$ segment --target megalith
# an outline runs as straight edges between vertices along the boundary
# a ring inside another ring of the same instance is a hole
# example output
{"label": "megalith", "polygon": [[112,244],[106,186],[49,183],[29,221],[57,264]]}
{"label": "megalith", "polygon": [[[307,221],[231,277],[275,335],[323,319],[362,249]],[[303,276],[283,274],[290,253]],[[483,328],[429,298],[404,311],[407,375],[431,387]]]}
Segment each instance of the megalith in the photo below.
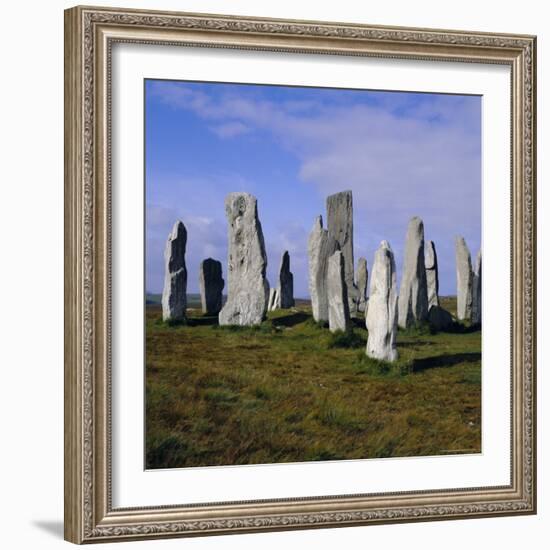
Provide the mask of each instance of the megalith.
{"label": "megalith", "polygon": [[357,305],[358,311],[365,312],[366,308],[367,297],[368,275],[368,271],[367,260],[361,256],[358,261],[356,277],[357,281],[358,296]]}
{"label": "megalith", "polygon": [[472,307],[472,313],[471,322],[474,324],[481,324],[482,318],[482,254],[480,249],[477,255],[475,269],[473,275]]}
{"label": "megalith", "polygon": [[366,351],[367,356],[380,360],[389,361],[395,361],[398,357],[396,345],[397,321],[397,291],[396,270],[394,256],[388,241],[382,241],[376,252],[371,274],[369,300],[366,316],[366,325],[368,332]]}
{"label": "megalith", "polygon": [[317,216],[309,235],[308,244],[309,284],[312,312],[314,320],[318,322],[328,322],[327,272],[328,270],[328,259],[338,248],[336,241],[329,235],[328,230],[323,229],[323,223],[322,216]]}
{"label": "megalith", "polygon": [[205,315],[217,315],[220,311],[222,307],[222,293],[224,286],[224,280],[222,277],[222,266],[221,262],[211,258],[207,258],[201,262],[199,269],[199,283],[202,311]]}
{"label": "megalith", "polygon": [[472,314],[473,290],[473,277],[470,252],[463,237],[457,236],[455,242],[456,269],[457,279],[457,318],[460,320],[471,320]]}
{"label": "megalith", "polygon": [[181,221],[177,221],[174,225],[168,237],[164,251],[165,273],[164,284],[162,296],[162,317],[164,321],[180,321],[185,319],[186,315],[186,306],[187,272],[185,260],[187,233],[185,226]]}
{"label": "megalith", "polygon": [[288,251],[286,251],[282,254],[279,272],[276,299],[277,299],[276,308],[287,309],[293,307],[295,303],[294,298],[293,275],[290,269],[290,257]]}
{"label": "megalith", "polygon": [[225,200],[225,209],[228,222],[228,283],[227,300],[219,314],[219,325],[238,325],[247,326],[260,324],[265,317],[268,305],[269,291],[269,285],[266,278],[267,259],[261,223],[258,216],[257,199],[248,193],[237,192],[228,194]]}
{"label": "megalith", "polygon": [[342,251],[338,250],[330,256],[328,263],[327,285],[328,307],[328,314],[329,328],[330,332],[341,331],[347,332],[351,327],[348,297],[347,294],[347,286],[345,282],[345,276],[344,257]]}
{"label": "megalith", "polygon": [[327,227],[329,236],[333,238],[342,252],[344,260],[344,266],[345,280],[347,288],[350,311],[353,315],[357,310],[357,305],[359,293],[354,281],[354,262],[353,239],[353,202],[352,191],[348,190],[328,196],[326,201],[327,217]]}
{"label": "megalith", "polygon": [[277,306],[277,289],[273,287],[271,287],[269,291],[268,306],[268,311],[276,310]]}
{"label": "megalith", "polygon": [[428,300],[428,311],[431,306],[440,306],[438,293],[439,289],[438,270],[437,255],[434,242],[430,240],[425,244],[425,262]]}
{"label": "megalith", "polygon": [[402,278],[398,301],[398,323],[400,327],[406,329],[418,322],[425,321],[428,315],[428,299],[424,251],[424,228],[422,220],[418,217],[413,217],[409,223],[406,237]]}

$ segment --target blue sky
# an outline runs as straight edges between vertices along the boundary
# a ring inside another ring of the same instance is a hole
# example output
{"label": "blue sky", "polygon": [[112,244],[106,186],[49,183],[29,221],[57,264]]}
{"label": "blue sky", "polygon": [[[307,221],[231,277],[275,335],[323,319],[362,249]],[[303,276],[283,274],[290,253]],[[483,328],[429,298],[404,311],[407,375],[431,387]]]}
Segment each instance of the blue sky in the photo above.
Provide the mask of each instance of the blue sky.
{"label": "blue sky", "polygon": [[387,239],[395,252],[399,282],[405,235],[409,218],[418,214],[424,221],[425,237],[435,242],[439,260],[440,294],[456,294],[454,235],[464,235],[474,259],[481,242],[481,97],[473,96],[230,84],[147,80],[145,84],[146,133],[146,291],[161,292],[163,283],[163,254],[166,238],[174,222],[180,218],[187,227],[188,292],[198,292],[198,268],[200,261],[210,256],[221,261],[226,277],[227,227],[223,200],[230,191],[246,191],[256,196],[267,249],[269,279],[274,285],[282,251],[289,250],[296,297],[308,297],[307,239],[316,215],[325,215],[325,196],[351,188],[354,200],[354,261],[364,255],[370,268],[380,240]]}

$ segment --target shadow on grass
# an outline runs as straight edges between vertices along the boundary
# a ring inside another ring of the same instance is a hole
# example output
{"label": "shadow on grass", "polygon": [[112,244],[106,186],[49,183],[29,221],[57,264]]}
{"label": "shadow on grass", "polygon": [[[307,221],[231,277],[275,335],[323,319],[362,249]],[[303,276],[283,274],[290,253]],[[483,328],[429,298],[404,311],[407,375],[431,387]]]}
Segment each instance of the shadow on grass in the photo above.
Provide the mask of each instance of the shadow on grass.
{"label": "shadow on grass", "polygon": [[481,330],[481,326],[479,324],[465,325],[459,322],[454,321],[451,326],[443,330],[437,331],[440,332],[458,334],[465,334],[477,332]]}
{"label": "shadow on grass", "polygon": [[210,316],[206,315],[200,317],[194,317],[188,319],[188,326],[210,326],[219,324],[217,315]]}
{"label": "shadow on grass", "polygon": [[412,372],[421,372],[421,371],[433,368],[440,368],[452,366],[461,363],[466,363],[477,362],[481,360],[481,353],[459,353],[455,354],[448,354],[419,359],[412,359]]}
{"label": "shadow on grass", "polygon": [[272,319],[272,323],[274,326],[276,325],[288,327],[292,327],[305,321],[311,316],[306,313],[302,312],[298,312],[288,315]]}

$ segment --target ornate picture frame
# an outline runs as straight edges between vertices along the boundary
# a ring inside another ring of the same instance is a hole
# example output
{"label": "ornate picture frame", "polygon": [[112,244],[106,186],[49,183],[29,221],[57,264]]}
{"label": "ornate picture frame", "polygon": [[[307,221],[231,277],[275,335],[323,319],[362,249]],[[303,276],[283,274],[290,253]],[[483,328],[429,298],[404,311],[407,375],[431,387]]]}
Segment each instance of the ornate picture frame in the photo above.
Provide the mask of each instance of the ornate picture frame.
{"label": "ornate picture frame", "polygon": [[[76,7],[65,11],[65,522],[65,539],[79,543],[375,524],[536,513],[536,371],[536,38],[531,36],[357,25],[104,8]],[[511,70],[511,152],[510,183],[512,191],[511,333],[511,484],[493,487],[276,499],[192,505],[114,508],[112,503],[111,430],[111,222],[111,52],[116,42],[162,45],[188,45],[211,48],[462,62],[506,65]]]}

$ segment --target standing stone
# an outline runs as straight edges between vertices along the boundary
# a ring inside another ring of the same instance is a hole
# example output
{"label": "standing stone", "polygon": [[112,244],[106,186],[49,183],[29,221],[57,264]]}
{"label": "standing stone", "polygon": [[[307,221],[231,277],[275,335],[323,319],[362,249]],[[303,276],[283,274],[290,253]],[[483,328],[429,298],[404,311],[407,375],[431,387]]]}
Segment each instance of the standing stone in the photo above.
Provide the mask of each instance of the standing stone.
{"label": "standing stone", "polygon": [[369,302],[366,318],[366,325],[368,332],[366,352],[368,356],[379,360],[390,361],[395,361],[398,357],[396,345],[397,321],[397,289],[396,272],[394,256],[388,241],[382,241],[375,255],[374,265],[372,269],[370,285]]}
{"label": "standing stone", "polygon": [[293,275],[290,269],[290,257],[288,251],[285,251],[282,256],[280,265],[277,292],[277,307],[283,309],[288,309],[294,306],[293,283]]}
{"label": "standing stone", "polygon": [[308,240],[309,278],[309,286],[313,318],[317,322],[325,322],[329,320],[328,311],[327,282],[328,259],[338,248],[336,241],[330,236],[327,230],[323,229],[323,225],[322,216],[318,216],[315,221]]}
{"label": "standing stone", "polygon": [[347,286],[345,282],[345,267],[343,253],[338,250],[329,258],[328,265],[327,284],[328,306],[329,328],[330,332],[341,331],[347,332],[351,327],[348,297],[347,294]]}
{"label": "standing stone", "polygon": [[209,258],[201,262],[199,270],[199,281],[202,311],[206,315],[217,315],[220,311],[222,307],[222,293],[224,286],[224,280],[222,277],[222,265],[219,261]]}
{"label": "standing stone", "polygon": [[328,197],[326,202],[327,214],[327,227],[329,235],[337,242],[344,258],[344,266],[345,280],[347,288],[350,311],[353,315],[357,310],[357,306],[359,297],[359,293],[354,281],[354,263],[353,240],[353,204],[352,191],[345,191],[334,194]]}
{"label": "standing stone", "polygon": [[457,284],[457,318],[460,320],[471,320],[472,314],[473,290],[473,277],[470,252],[463,237],[456,237],[455,245]]}
{"label": "standing stone", "polygon": [[225,209],[229,225],[228,234],[228,299],[219,314],[219,325],[238,325],[247,326],[260,324],[265,317],[268,305],[269,287],[266,277],[267,260],[262,229],[258,216],[257,201],[255,197],[247,193],[230,193],[225,200]]}
{"label": "standing stone", "polygon": [[481,324],[482,318],[482,254],[480,249],[477,255],[475,270],[473,276],[472,308],[472,316],[471,320],[473,324]]}
{"label": "standing stone", "polygon": [[177,221],[174,225],[171,232],[168,237],[164,253],[165,267],[165,275],[163,292],[162,297],[162,317],[164,321],[177,321],[184,320],[186,316],[186,303],[187,273],[185,261],[187,234],[186,228],[181,221]]}
{"label": "standing stone", "polygon": [[367,293],[368,277],[368,273],[367,260],[362,257],[358,259],[357,272],[358,303],[357,304],[359,311],[364,312],[366,311]]}
{"label": "standing stone", "polygon": [[439,306],[439,299],[438,292],[439,288],[437,256],[435,246],[432,240],[426,242],[425,251],[425,262],[428,298],[428,311],[433,306]]}
{"label": "standing stone", "polygon": [[398,323],[401,328],[408,328],[418,322],[426,320],[428,315],[428,299],[424,251],[424,228],[422,220],[418,217],[413,217],[409,222],[406,239],[403,270],[402,278],[398,302]]}
{"label": "standing stone", "polygon": [[277,301],[277,289],[273,287],[271,287],[269,292],[268,305],[268,311],[271,311],[276,309]]}

